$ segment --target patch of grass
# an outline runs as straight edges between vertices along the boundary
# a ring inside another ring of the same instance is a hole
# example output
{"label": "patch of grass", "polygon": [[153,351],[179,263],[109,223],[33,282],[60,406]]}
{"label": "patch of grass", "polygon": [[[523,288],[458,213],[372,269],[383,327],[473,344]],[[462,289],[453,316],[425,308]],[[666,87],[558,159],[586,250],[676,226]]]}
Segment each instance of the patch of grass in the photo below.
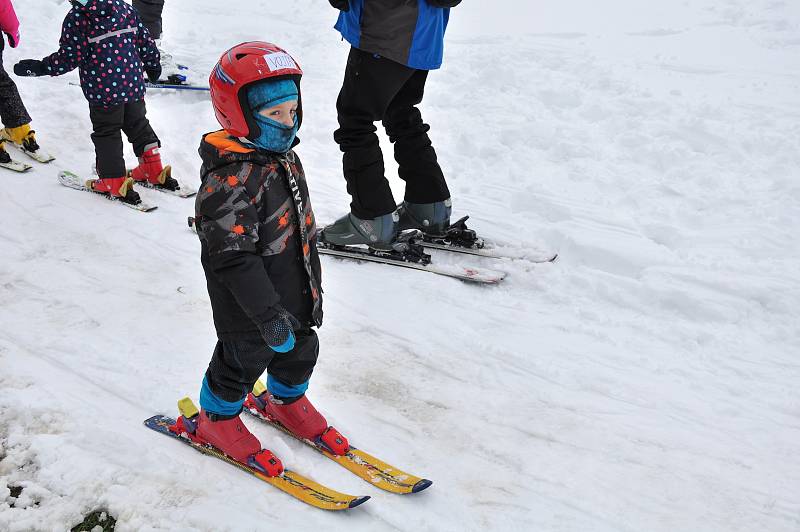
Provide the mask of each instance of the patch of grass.
{"label": "patch of grass", "polygon": [[111,532],[115,530],[116,519],[103,510],[96,510],[87,515],[82,523],[77,525],[71,529],[71,532],[90,532],[97,526],[101,527],[103,532]]}

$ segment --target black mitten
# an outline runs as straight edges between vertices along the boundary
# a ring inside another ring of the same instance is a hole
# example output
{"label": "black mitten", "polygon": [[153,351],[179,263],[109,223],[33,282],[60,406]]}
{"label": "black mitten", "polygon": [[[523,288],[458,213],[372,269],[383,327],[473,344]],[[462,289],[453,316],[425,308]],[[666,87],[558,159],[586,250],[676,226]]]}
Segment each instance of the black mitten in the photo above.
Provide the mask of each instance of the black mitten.
{"label": "black mitten", "polygon": [[15,74],[19,76],[33,76],[35,77],[47,75],[49,72],[49,66],[44,61],[32,59],[24,59],[15,64],[13,68]]}
{"label": "black mitten", "polygon": [[285,353],[293,349],[295,342],[294,330],[300,328],[301,324],[295,317],[280,305],[276,305],[275,309],[276,313],[274,317],[258,326],[260,332],[262,337],[270,348],[279,353]]}

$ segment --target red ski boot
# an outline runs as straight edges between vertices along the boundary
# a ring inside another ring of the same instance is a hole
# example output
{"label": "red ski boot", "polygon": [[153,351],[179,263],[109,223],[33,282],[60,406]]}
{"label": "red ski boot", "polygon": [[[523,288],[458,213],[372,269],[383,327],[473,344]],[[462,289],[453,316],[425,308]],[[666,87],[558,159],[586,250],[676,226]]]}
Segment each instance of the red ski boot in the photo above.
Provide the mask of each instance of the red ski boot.
{"label": "red ski boot", "polygon": [[179,183],[175,179],[171,177],[171,166],[162,166],[161,158],[158,146],[154,145],[145,151],[139,159],[139,165],[128,173],[136,182],[144,184],[153,188],[162,188],[175,191],[180,189]]}
{"label": "red ski boot", "polygon": [[248,394],[244,407],[257,412],[269,421],[276,421],[297,438],[308,440],[316,445],[321,446],[336,455],[345,455],[349,449],[348,440],[335,428],[327,425],[325,418],[318,412],[305,395],[288,404],[283,404],[270,395],[258,380],[254,392]]}
{"label": "red ski boot", "polygon": [[249,456],[254,454],[261,450],[261,445],[257,438],[249,431],[238,416],[229,419],[215,420],[210,419],[205,410],[201,410],[197,423],[195,434],[200,440],[213,446],[232,458],[242,463],[246,463]]}
{"label": "red ski boot", "polygon": [[277,476],[283,472],[283,464],[270,450],[262,449],[259,441],[247,428],[242,422],[239,415],[225,419],[211,419],[216,417],[213,413],[210,417],[205,410],[199,411],[190,398],[186,397],[177,402],[181,414],[174,425],[170,426],[170,431],[187,438],[197,443],[209,445],[236,461],[251,467],[270,477]]}
{"label": "red ski boot", "polygon": [[105,178],[91,179],[86,182],[86,187],[93,191],[111,196],[117,198],[126,203],[134,205],[141,203],[140,195],[133,189],[134,180],[129,177],[124,176],[117,178]]}

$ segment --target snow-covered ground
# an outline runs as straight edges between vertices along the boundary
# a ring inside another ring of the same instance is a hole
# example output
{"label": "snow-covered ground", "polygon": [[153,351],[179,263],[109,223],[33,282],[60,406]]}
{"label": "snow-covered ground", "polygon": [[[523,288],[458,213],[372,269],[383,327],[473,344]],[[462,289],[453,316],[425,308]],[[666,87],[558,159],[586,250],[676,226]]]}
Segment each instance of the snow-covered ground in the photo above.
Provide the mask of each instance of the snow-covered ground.
{"label": "snow-covered ground", "polygon": [[[352,512],[331,514],[313,509],[227,466],[145,429],[140,422],[155,412],[174,414],[178,397],[196,394],[215,339],[196,238],[184,225],[194,202],[144,190],[160,209],[143,215],[57,185],[58,169],[89,172],[93,159],[86,102],[67,78],[17,79],[41,142],[59,158],[24,175],[3,173],[0,194],[0,531],[66,530],[94,508],[108,508],[121,530],[324,530],[799,531],[800,527],[800,90],[800,6],[796,1],[693,0],[689,2],[514,0],[470,1],[453,10],[443,70],[431,74],[423,110],[450,183],[457,215],[470,213],[473,226],[519,259],[500,262],[469,260],[510,273],[502,286],[482,288],[417,272],[324,259],[326,306],[320,359],[309,396],[355,444],[435,483],[422,494],[402,497],[380,492],[310,450],[248,419],[248,426],[292,468],[347,493],[372,495],[374,499]],[[223,50],[242,40],[265,39],[286,46],[303,66],[305,117],[300,148],[319,220],[331,220],[348,208],[337,147],[332,141],[337,93],[348,48],[331,28],[336,15],[323,1],[248,0],[226,13],[216,1],[168,0],[165,13],[166,45],[204,77]],[[149,93],[149,116],[164,144],[163,152],[183,182],[197,187],[199,135],[217,126],[205,94]],[[22,57],[41,57],[55,49],[65,7],[50,0],[16,0],[22,24],[21,47],[3,52],[6,69]],[[534,266],[529,248],[558,250],[558,263]],[[6,486],[24,488],[15,500]]]}

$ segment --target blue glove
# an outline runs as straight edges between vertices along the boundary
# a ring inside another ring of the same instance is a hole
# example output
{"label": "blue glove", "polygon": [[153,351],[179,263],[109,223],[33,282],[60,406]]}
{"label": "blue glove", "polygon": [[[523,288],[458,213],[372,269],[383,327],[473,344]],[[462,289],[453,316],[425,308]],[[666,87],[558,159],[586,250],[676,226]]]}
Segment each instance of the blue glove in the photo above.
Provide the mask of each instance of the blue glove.
{"label": "blue glove", "polygon": [[278,353],[285,353],[292,350],[295,344],[295,339],[294,330],[301,327],[300,322],[290,313],[280,305],[276,305],[275,309],[276,313],[274,317],[267,321],[259,325],[259,331],[267,344],[274,351]]}

